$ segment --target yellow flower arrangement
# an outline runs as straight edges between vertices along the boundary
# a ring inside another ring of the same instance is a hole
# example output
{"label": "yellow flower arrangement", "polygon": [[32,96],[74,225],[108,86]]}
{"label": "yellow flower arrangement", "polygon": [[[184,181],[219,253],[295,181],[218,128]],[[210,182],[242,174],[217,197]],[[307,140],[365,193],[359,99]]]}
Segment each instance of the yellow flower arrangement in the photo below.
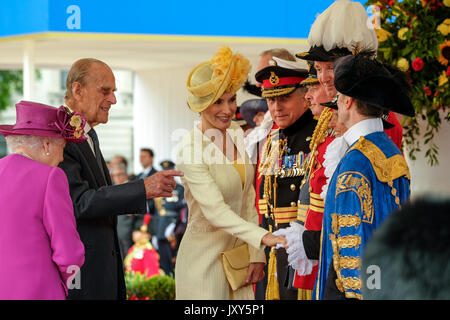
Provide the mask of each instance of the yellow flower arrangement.
{"label": "yellow flower arrangement", "polygon": [[232,73],[229,89],[230,91],[235,92],[240,89],[247,79],[248,74],[250,70],[251,66],[248,59],[245,58],[239,54],[237,54],[235,58],[235,65],[233,75]]}
{"label": "yellow flower arrangement", "polygon": [[223,46],[225,47],[220,47],[215,55],[211,58],[210,62],[213,66],[214,68],[214,72],[218,74],[219,75],[225,75],[228,71],[232,58],[232,51],[230,47],[228,46]]}
{"label": "yellow flower arrangement", "polygon": [[225,92],[230,92],[234,93],[238,91],[245,82],[251,67],[249,60],[239,54],[233,54],[232,49],[228,46],[222,46],[217,51],[215,55],[208,61],[202,62],[191,70],[186,83],[188,91],[188,104],[191,109],[196,112],[200,112],[204,110],[221,96]]}
{"label": "yellow flower arrangement", "polygon": [[406,72],[409,68],[409,64],[408,60],[404,58],[400,58],[397,62],[397,67],[401,70]]}
{"label": "yellow flower arrangement", "polygon": [[407,38],[405,34],[410,30],[406,27],[404,27],[400,29],[399,30],[397,35],[400,40],[406,40]]}
{"label": "yellow flower arrangement", "polygon": [[225,46],[220,48],[210,61],[213,67],[215,73],[221,76],[225,76],[229,72],[231,72],[231,76],[226,91],[230,91],[235,92],[244,84],[246,80],[251,67],[248,59],[239,54],[233,55],[230,46]]}
{"label": "yellow flower arrangement", "polygon": [[82,136],[83,132],[83,130],[81,129],[77,130],[74,132],[74,136],[77,140],[78,139]]}
{"label": "yellow flower arrangement", "polygon": [[386,30],[381,28],[376,28],[378,29],[375,29],[376,34],[379,42],[383,42],[387,40],[392,34]]}
{"label": "yellow flower arrangement", "polygon": [[443,23],[442,23],[437,27],[437,31],[439,31],[442,35],[447,36],[450,32],[450,18],[446,18],[448,19],[445,19]]}
{"label": "yellow flower arrangement", "polygon": [[[382,30],[376,30],[379,42],[377,59],[389,65],[394,65],[401,70],[407,73],[412,90],[409,96],[418,116],[404,122],[404,145],[408,146],[410,159],[415,159],[420,145],[425,146],[427,162],[432,166],[438,164],[438,150],[433,138],[445,121],[450,122],[448,117],[441,110],[447,110],[450,99],[450,92],[448,88],[450,84],[450,17],[448,13],[450,5],[450,0],[366,0],[366,7],[377,5],[381,4],[378,16],[386,14],[385,19],[379,19],[379,26],[393,34],[391,36]],[[425,130],[418,123],[423,120],[427,123]],[[420,137],[423,137],[426,131],[427,140],[419,142]]]}
{"label": "yellow flower arrangement", "polygon": [[75,115],[71,117],[70,124],[71,126],[76,128],[77,130],[81,127],[82,123],[82,120],[80,116],[79,115]]}
{"label": "yellow flower arrangement", "polygon": [[443,71],[441,75],[439,76],[438,81],[438,86],[442,86],[448,82],[448,78],[446,74],[446,71]]}
{"label": "yellow flower arrangement", "polygon": [[448,60],[444,55],[443,53],[445,48],[449,48],[450,46],[450,40],[448,40],[443,43],[439,45],[440,55],[438,59],[439,62],[443,65],[448,65]]}

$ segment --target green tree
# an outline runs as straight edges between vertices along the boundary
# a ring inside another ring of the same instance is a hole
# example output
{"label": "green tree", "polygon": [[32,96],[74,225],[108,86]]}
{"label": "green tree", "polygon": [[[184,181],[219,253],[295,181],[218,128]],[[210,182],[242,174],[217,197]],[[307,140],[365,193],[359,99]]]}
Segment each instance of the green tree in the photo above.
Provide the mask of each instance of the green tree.
{"label": "green tree", "polygon": [[19,94],[23,92],[23,72],[20,70],[8,71],[4,70],[0,70],[0,112],[4,110],[8,107],[12,105],[11,96],[14,92]]}

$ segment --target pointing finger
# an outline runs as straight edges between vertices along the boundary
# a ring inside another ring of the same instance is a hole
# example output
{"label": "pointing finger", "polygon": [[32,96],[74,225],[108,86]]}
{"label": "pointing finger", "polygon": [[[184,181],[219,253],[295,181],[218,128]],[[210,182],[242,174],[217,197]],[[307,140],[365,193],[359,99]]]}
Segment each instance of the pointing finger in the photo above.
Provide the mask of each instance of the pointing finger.
{"label": "pointing finger", "polygon": [[184,176],[184,173],[182,171],[176,170],[163,170],[165,171],[161,171],[163,175],[167,177]]}

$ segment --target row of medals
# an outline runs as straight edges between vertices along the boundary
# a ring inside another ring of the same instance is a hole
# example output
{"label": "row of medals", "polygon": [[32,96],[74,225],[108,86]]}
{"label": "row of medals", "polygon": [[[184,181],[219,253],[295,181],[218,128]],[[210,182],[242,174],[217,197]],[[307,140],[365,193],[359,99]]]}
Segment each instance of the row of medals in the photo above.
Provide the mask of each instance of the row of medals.
{"label": "row of medals", "polygon": [[285,156],[279,159],[279,163],[278,167],[275,171],[275,176],[279,178],[283,178],[303,176],[305,174],[307,161],[306,160],[308,155],[305,156],[303,152],[299,152],[298,154]]}

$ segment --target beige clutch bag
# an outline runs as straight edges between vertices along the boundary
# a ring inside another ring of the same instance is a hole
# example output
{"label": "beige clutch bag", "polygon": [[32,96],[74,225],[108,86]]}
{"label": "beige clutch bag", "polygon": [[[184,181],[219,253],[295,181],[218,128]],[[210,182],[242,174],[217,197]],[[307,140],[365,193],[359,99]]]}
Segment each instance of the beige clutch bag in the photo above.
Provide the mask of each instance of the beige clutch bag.
{"label": "beige clutch bag", "polygon": [[228,281],[233,291],[234,291],[245,285],[245,280],[247,275],[248,269],[250,262],[250,256],[248,248],[248,244],[244,244],[227,251],[222,252],[222,259],[224,271]]}

